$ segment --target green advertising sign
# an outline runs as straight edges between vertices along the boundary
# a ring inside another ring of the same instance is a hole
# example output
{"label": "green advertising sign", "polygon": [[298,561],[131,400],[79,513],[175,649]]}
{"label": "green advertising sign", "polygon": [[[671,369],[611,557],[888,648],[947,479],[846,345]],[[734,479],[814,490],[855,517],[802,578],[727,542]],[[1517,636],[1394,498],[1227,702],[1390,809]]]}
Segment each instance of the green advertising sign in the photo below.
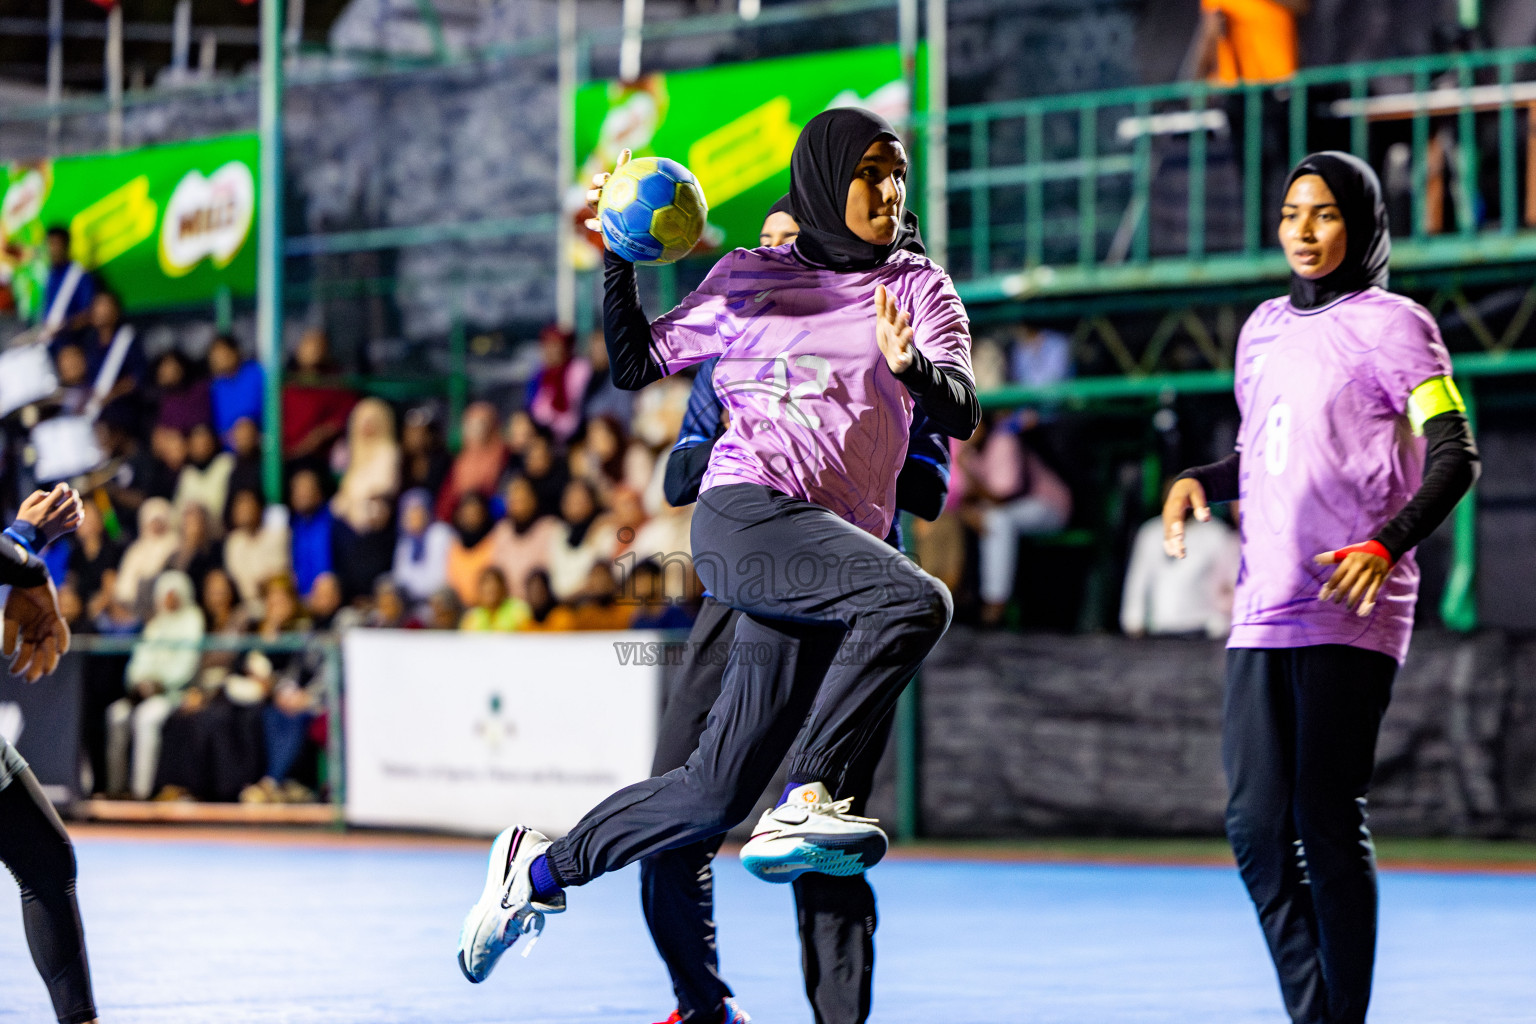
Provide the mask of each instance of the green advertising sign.
{"label": "green advertising sign", "polygon": [[[710,209],[705,238],[716,251],[756,246],[762,221],[772,203],[788,191],[790,155],[801,128],[811,118],[830,107],[855,105],[874,110],[898,126],[908,118],[909,100],[897,46],[885,45],[647,75],[635,82],[594,82],[579,90],[576,97],[577,186],[584,188],[594,174],[611,169],[620,151],[628,147],[635,156],[664,156],[680,161],[698,177]],[[595,265],[598,243],[592,235],[593,246],[577,247],[582,265]]]}
{"label": "green advertising sign", "polygon": [[46,273],[45,231],[54,225],[70,228],[72,257],[119,295],[129,311],[179,306],[212,300],[222,287],[235,296],[254,293],[256,276],[255,216],[257,196],[258,137],[252,133],[112,153],[0,166],[0,246],[19,310],[33,320],[41,317],[41,282]]}

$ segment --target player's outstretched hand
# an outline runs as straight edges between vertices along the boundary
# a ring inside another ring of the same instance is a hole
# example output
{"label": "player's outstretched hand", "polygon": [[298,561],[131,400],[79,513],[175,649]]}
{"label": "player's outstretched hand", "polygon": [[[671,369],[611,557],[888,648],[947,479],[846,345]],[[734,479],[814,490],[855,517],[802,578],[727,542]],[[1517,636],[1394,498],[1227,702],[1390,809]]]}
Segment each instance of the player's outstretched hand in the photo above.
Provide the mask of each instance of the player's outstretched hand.
{"label": "player's outstretched hand", "polygon": [[70,631],[59,610],[56,592],[51,579],[39,586],[26,588],[13,588],[5,605],[3,617],[3,634],[0,638],[0,654],[11,657],[10,672],[32,683],[54,671],[62,654],[68,651],[70,644]]}
{"label": "player's outstretched hand", "polygon": [[1191,477],[1174,481],[1163,506],[1162,516],[1164,529],[1164,551],[1170,558],[1186,558],[1185,530],[1185,518],[1191,509],[1198,520],[1205,522],[1210,520],[1211,512],[1202,485]]}
{"label": "player's outstretched hand", "polygon": [[883,285],[876,285],[875,300],[877,316],[876,325],[876,337],[877,343],[892,373],[900,374],[910,367],[913,361],[913,331],[908,313],[898,310],[896,301],[887,291]]}
{"label": "player's outstretched hand", "polygon": [[[601,223],[598,217],[597,208],[600,201],[602,190],[611,176],[611,172],[604,172],[594,176],[592,180],[592,186],[586,194],[589,217],[584,222],[587,228],[594,232],[601,233]],[[622,150],[617,159],[614,170],[618,169],[628,163],[631,158],[631,151],[627,148]]]}
{"label": "player's outstretched hand", "polygon": [[1319,600],[1341,602],[1361,616],[1367,616],[1373,611],[1378,593],[1393,566],[1384,548],[1377,542],[1365,542],[1314,555],[1314,561],[1320,565],[1337,564],[1337,568],[1322,588],[1318,596]]}
{"label": "player's outstretched hand", "polygon": [[59,483],[50,491],[36,490],[21,503],[16,519],[29,523],[38,529],[45,545],[78,528],[83,516],[83,504],[80,494],[66,483]]}

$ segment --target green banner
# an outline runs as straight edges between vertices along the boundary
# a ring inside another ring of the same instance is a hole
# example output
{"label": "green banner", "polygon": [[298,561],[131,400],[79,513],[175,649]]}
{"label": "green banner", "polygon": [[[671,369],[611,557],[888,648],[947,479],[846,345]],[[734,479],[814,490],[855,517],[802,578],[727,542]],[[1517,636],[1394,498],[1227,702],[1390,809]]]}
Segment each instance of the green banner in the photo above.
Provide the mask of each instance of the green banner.
{"label": "green banner", "polygon": [[[909,100],[897,46],[885,45],[647,75],[634,82],[593,82],[580,89],[576,97],[577,187],[584,189],[595,174],[611,169],[620,151],[628,147],[635,156],[664,156],[680,161],[698,177],[710,208],[705,238],[716,252],[757,245],[762,221],[773,202],[788,191],[790,155],[801,128],[811,118],[830,107],[856,105],[876,111],[898,126],[908,118]],[[580,265],[595,265],[600,241],[588,232],[589,246],[577,246]]]}
{"label": "green banner", "polygon": [[208,302],[224,287],[233,295],[252,295],[256,279],[255,215],[257,198],[258,136],[242,134],[127,151],[0,166],[0,282],[8,278],[18,310],[30,319],[41,318],[41,284],[46,275],[45,230],[56,225],[70,228],[72,257],[120,296],[129,312]]}

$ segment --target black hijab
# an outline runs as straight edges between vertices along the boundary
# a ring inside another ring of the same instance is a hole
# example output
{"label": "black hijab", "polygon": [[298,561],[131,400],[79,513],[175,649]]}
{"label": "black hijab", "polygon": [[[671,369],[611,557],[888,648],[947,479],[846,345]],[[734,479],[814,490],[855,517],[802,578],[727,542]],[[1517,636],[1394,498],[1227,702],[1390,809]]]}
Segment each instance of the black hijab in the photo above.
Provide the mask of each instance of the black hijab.
{"label": "black hijab", "polygon": [[897,249],[908,248],[917,236],[917,216],[906,210],[892,244],[880,246],[862,240],[847,227],[845,217],[847,190],[866,149],[879,139],[900,140],[888,122],[874,113],[854,107],[829,109],[811,119],[801,132],[791,157],[791,186],[788,211],[799,223],[800,233],[795,245],[800,256],[813,266],[840,271],[866,270],[883,264]]}
{"label": "black hijab", "polygon": [[1329,304],[1344,296],[1375,286],[1386,288],[1391,244],[1387,215],[1379,179],[1370,165],[1352,155],[1335,150],[1308,155],[1291,171],[1285,186],[1287,193],[1297,179],[1306,175],[1320,176],[1333,194],[1344,218],[1347,240],[1346,254],[1341,265],[1325,277],[1309,280],[1292,273],[1289,300],[1298,310],[1312,310]]}

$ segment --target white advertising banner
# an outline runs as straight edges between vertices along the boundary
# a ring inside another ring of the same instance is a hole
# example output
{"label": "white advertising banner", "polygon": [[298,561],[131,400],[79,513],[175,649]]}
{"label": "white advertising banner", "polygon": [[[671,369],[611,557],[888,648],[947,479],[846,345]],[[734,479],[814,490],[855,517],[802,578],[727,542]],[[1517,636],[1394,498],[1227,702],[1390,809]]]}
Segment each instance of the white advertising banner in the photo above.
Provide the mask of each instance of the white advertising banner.
{"label": "white advertising banner", "polygon": [[362,825],[436,828],[490,835],[515,822],[555,835],[569,830],[589,808],[623,786],[647,777],[655,749],[662,668],[619,657],[616,646],[660,641],[654,633],[480,634],[353,629],[343,638],[347,821]]}

